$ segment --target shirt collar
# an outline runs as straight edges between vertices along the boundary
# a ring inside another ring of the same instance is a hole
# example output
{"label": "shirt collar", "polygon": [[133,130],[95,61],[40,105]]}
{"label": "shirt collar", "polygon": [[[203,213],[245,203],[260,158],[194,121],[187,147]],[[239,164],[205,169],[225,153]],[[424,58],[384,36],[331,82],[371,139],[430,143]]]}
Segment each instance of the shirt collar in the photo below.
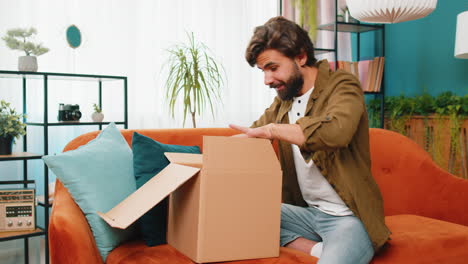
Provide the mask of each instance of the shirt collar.
{"label": "shirt collar", "polygon": [[[328,61],[325,59],[316,63],[316,67],[318,68],[318,71],[314,86],[315,87],[307,92],[311,92],[310,98],[314,100],[318,98],[320,93],[326,85],[328,81],[331,74],[330,67]],[[282,101],[278,114],[279,120],[282,120],[283,116],[287,114],[291,108],[293,100]],[[306,114],[311,109],[312,103],[307,105]]]}
{"label": "shirt collar", "polygon": [[307,102],[311,94],[314,89],[314,87],[310,88],[307,92],[300,96],[298,96],[293,98],[293,102],[297,102],[299,100],[306,102]]}

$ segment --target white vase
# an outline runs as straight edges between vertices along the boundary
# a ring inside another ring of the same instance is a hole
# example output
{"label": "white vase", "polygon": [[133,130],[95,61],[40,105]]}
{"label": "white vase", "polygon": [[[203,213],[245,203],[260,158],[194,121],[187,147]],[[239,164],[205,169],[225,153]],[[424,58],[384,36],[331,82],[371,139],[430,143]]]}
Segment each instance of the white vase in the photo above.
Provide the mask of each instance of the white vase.
{"label": "white vase", "polygon": [[95,112],[92,115],[92,120],[95,122],[102,122],[104,118],[104,116],[102,112],[101,113]]}
{"label": "white vase", "polygon": [[35,72],[38,70],[37,57],[33,56],[20,56],[18,62],[18,70],[21,71],[28,71]]}

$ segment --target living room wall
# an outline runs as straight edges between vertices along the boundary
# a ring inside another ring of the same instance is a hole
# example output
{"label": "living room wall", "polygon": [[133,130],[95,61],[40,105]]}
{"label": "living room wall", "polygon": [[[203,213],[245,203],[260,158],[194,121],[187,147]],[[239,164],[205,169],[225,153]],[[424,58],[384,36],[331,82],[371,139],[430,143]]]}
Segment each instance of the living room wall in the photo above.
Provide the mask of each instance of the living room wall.
{"label": "living room wall", "polygon": [[434,96],[446,91],[451,91],[456,94],[463,95],[468,94],[468,60],[454,58],[454,53],[456,29],[456,18],[458,14],[468,9],[466,1],[457,0],[455,1],[438,1],[436,10],[425,18],[407,22],[390,25],[386,27],[385,45],[386,55],[386,73],[385,86],[387,95],[398,95],[402,94],[410,96],[420,94],[425,91]]}
{"label": "living room wall", "polygon": [[[401,95],[412,96],[427,92],[434,96],[449,90],[458,95],[464,95],[468,93],[468,60],[456,59],[454,55],[456,24],[456,18],[458,14],[468,9],[466,1],[454,0],[452,1],[438,1],[436,9],[431,14],[424,18],[406,22],[385,25],[385,76],[384,83],[386,96],[396,96]],[[361,33],[361,59],[381,55],[381,45],[375,45],[374,38],[380,40],[379,32]],[[354,47],[354,59],[356,59],[356,34],[354,34],[352,41]]]}

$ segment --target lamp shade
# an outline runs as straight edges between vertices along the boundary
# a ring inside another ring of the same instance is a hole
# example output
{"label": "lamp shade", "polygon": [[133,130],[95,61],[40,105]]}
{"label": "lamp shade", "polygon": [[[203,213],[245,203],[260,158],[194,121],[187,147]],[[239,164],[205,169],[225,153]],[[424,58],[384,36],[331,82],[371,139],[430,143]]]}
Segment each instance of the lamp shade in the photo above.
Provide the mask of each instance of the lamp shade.
{"label": "lamp shade", "polygon": [[468,59],[468,11],[466,11],[459,14],[458,13],[457,20],[456,36],[455,47],[455,57],[458,58],[464,59]]}
{"label": "lamp shade", "polygon": [[347,5],[351,16],[360,21],[372,23],[395,23],[418,19],[428,15],[436,8],[437,0],[347,0]]}

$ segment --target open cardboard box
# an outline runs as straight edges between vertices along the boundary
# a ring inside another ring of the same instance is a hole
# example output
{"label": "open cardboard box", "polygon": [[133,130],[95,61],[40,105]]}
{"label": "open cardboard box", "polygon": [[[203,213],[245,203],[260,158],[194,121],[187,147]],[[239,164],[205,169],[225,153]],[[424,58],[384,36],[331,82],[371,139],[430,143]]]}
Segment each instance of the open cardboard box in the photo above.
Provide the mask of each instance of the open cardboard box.
{"label": "open cardboard box", "polygon": [[270,142],[264,139],[257,139],[205,136],[203,140],[203,154],[164,153],[171,163],[161,172],[107,213],[98,213],[109,225],[116,228],[125,229],[155,205],[170,194],[169,214],[167,240],[169,244],[197,263],[275,257],[279,256],[279,246],[282,174],[280,165]]}

